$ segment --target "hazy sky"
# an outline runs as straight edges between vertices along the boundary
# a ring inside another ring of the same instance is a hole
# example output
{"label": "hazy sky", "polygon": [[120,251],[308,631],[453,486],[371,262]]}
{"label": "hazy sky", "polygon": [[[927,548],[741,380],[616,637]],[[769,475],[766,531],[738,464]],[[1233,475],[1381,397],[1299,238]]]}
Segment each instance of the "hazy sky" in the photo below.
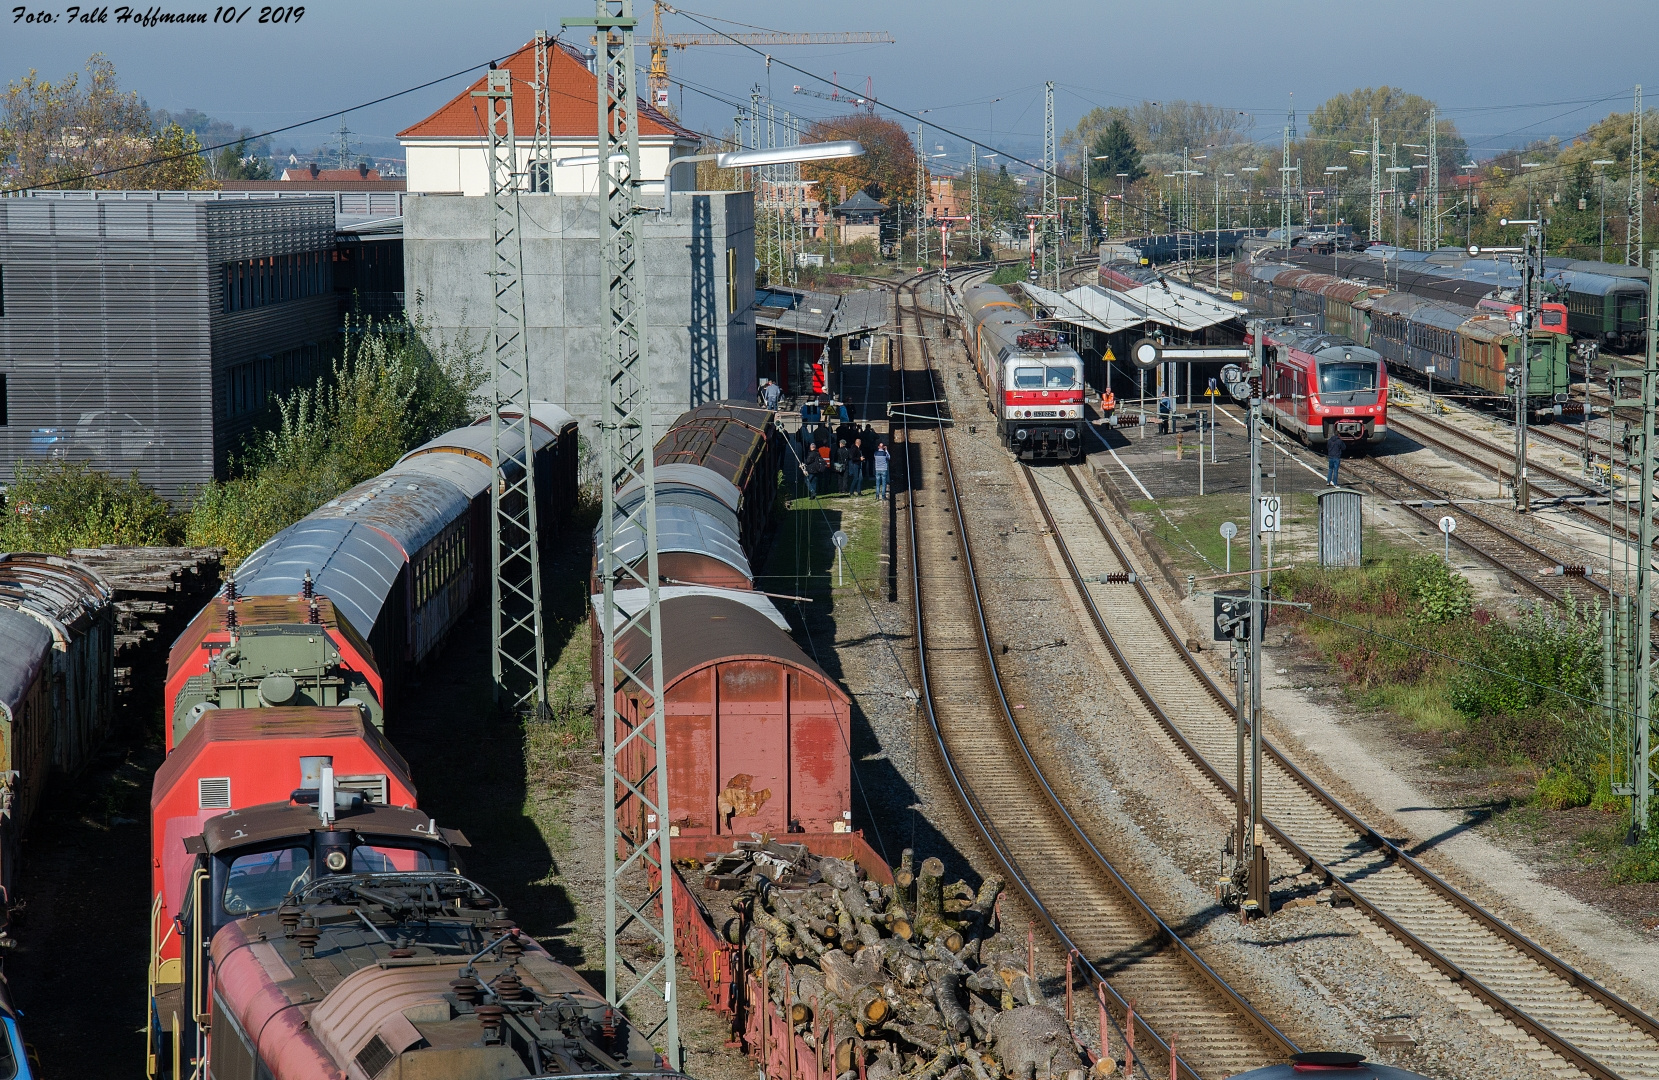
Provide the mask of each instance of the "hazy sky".
{"label": "hazy sky", "polygon": [[[1258,136],[1275,142],[1292,94],[1301,116],[1331,93],[1388,83],[1434,99],[1465,134],[1475,155],[1544,135],[1572,136],[1610,111],[1628,110],[1631,86],[1642,81],[1659,98],[1652,43],[1659,38],[1659,5],[1650,0],[1597,0],[1575,5],[1542,0],[1333,3],[1281,0],[1108,3],[1056,0],[1041,5],[980,0],[929,3],[845,0],[833,5],[692,0],[698,13],[790,31],[885,30],[897,40],[892,46],[779,47],[777,57],[862,93],[868,76],[878,97],[974,139],[1020,151],[1041,144],[1043,80],[1055,80],[1057,125],[1063,130],[1092,106],[1187,98],[1233,107],[1255,116]],[[259,5],[237,26],[146,27],[114,23],[89,26],[15,23],[10,0],[0,6],[0,76],[9,81],[33,68],[56,78],[101,50],[113,60],[124,83],[158,108],[193,108],[262,131],[323,115],[313,127],[276,137],[276,145],[315,146],[339,125],[339,111],[487,61],[524,43],[540,26],[556,32],[561,16],[593,15],[590,2],[326,0],[309,3],[297,25],[258,26]],[[732,105],[758,83],[781,104],[809,117],[834,114],[834,104],[791,94],[792,85],[827,87],[742,49],[726,47],[673,51],[674,99],[691,125],[714,133],[731,125]],[[465,86],[462,76],[347,115],[352,131],[385,137],[414,122]],[[215,11],[205,0],[164,0],[162,11]],[[667,16],[669,32],[702,30],[685,17]],[[55,3],[28,9],[61,15],[69,6]],[[649,0],[636,0],[644,25],[649,25]]]}

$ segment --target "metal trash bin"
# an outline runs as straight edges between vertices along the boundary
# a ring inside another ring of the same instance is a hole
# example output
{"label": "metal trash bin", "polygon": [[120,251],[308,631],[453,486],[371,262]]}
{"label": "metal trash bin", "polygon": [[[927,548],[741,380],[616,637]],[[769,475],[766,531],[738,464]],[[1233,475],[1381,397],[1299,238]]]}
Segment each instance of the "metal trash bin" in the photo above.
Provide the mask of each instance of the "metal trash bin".
{"label": "metal trash bin", "polygon": [[1319,565],[1357,567],[1362,564],[1363,520],[1362,493],[1356,490],[1338,487],[1319,493]]}

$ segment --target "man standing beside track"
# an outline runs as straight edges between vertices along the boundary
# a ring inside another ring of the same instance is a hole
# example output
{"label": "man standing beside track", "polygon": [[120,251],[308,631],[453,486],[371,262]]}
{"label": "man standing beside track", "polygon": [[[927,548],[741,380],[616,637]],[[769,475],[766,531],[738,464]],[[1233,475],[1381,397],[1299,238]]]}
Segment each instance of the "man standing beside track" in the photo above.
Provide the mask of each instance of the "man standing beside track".
{"label": "man standing beside track", "polygon": [[1338,480],[1340,465],[1344,450],[1342,438],[1333,430],[1327,440],[1327,456],[1328,460],[1327,481],[1330,486],[1335,487],[1340,485]]}

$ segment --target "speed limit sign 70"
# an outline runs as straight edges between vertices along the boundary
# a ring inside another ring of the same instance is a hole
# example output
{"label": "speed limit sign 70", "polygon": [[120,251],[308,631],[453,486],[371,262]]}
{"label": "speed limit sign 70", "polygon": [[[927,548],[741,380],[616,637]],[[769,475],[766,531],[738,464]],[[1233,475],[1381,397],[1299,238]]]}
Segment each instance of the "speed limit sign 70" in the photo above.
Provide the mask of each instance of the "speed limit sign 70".
{"label": "speed limit sign 70", "polygon": [[1261,496],[1258,503],[1257,522],[1257,533],[1275,533],[1282,531],[1281,522],[1281,496]]}

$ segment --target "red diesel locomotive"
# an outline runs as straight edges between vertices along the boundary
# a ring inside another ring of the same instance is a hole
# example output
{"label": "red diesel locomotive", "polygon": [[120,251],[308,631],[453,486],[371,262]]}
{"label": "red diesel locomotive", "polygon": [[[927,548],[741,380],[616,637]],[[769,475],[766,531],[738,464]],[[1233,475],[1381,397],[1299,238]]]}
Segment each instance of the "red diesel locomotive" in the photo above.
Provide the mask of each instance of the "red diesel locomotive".
{"label": "red diesel locomotive", "polygon": [[1386,440],[1388,380],[1386,365],[1380,354],[1339,335],[1299,328],[1275,328],[1266,335],[1263,411],[1278,426],[1310,446],[1323,447],[1332,436],[1361,447],[1381,445]]}

